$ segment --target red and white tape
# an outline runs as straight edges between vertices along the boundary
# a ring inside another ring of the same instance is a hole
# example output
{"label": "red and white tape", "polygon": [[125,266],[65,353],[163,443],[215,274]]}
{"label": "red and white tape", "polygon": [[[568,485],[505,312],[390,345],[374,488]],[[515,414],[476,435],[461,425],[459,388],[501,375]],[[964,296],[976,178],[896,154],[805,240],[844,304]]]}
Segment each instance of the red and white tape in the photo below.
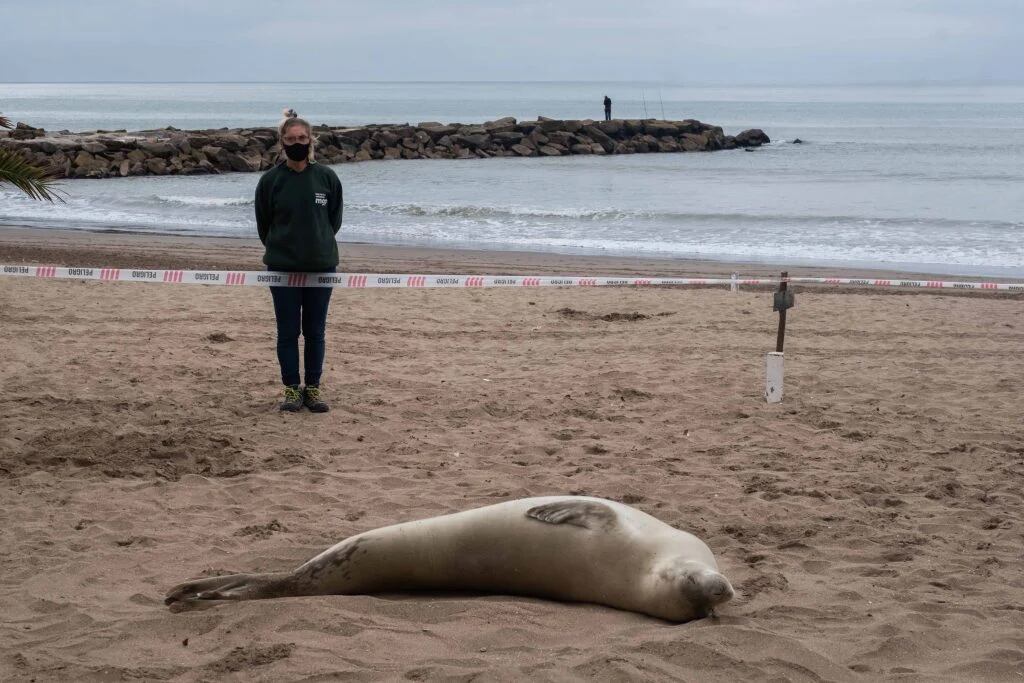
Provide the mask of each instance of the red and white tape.
{"label": "red and white tape", "polygon": [[[718,278],[644,277],[640,278],[560,276],[379,274],[375,273],[294,273],[263,271],[211,271],[39,266],[35,265],[0,265],[0,275],[63,279],[266,287],[283,286],[349,288],[528,287],[561,286],[656,286],[660,285],[723,286],[737,286],[778,285],[779,279],[742,277]],[[862,286],[862,287],[1024,291],[1024,283],[883,279],[791,277],[787,280],[792,283]]]}

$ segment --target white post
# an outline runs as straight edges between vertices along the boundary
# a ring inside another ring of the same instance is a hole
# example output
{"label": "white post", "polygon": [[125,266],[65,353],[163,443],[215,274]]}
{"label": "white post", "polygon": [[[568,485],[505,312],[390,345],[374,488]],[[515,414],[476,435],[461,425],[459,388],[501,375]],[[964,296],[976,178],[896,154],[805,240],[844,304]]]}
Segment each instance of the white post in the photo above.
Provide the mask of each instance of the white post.
{"label": "white post", "polygon": [[766,374],[765,397],[768,403],[774,403],[781,402],[783,397],[784,355],[782,352],[768,352],[766,358]]}
{"label": "white post", "polygon": [[731,276],[730,291],[734,292],[738,291],[738,274],[734,271]]}

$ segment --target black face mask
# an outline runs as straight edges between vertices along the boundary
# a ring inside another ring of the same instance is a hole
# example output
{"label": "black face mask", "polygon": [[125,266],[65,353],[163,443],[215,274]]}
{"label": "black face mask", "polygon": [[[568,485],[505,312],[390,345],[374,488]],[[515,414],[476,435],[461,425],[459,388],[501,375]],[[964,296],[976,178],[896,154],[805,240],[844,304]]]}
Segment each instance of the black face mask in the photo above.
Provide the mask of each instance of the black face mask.
{"label": "black face mask", "polygon": [[310,143],[296,143],[289,145],[285,145],[283,148],[287,157],[291,160],[297,162],[309,159],[308,158],[310,147]]}

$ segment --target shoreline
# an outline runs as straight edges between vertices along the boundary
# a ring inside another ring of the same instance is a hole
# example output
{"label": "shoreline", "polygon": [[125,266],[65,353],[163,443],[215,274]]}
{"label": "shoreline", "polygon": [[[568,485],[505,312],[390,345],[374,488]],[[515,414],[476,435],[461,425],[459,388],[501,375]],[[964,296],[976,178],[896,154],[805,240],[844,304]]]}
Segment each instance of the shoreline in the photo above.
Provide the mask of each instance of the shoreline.
{"label": "shoreline", "polygon": [[[996,279],[1008,282],[1024,282],[1024,278],[996,276],[956,275],[938,272],[878,267],[860,268],[806,264],[790,265],[779,263],[607,255],[568,254],[553,252],[412,246],[341,241],[339,271],[425,274],[606,276],[727,277],[734,272],[750,277],[775,277],[785,270],[792,276],[821,277],[825,276],[897,279],[937,279],[963,281]],[[231,237],[192,237],[134,232],[97,232],[59,228],[42,228],[0,224],[0,263],[119,268],[263,270],[263,248],[257,238]]]}

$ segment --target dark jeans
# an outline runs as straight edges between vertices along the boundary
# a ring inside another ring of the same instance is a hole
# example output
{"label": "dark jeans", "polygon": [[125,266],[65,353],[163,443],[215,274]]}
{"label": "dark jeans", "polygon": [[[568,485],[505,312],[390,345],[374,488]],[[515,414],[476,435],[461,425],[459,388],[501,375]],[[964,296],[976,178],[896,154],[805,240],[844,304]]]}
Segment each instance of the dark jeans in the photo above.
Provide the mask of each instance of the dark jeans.
{"label": "dark jeans", "polygon": [[605,112],[605,120],[607,121],[611,120],[611,110],[607,108],[606,108],[604,114]]}
{"label": "dark jeans", "polygon": [[300,384],[298,339],[301,331],[304,340],[304,357],[305,385],[319,387],[325,354],[325,326],[332,288],[328,287],[271,287],[277,326],[277,353],[281,371],[282,382],[287,386]]}

